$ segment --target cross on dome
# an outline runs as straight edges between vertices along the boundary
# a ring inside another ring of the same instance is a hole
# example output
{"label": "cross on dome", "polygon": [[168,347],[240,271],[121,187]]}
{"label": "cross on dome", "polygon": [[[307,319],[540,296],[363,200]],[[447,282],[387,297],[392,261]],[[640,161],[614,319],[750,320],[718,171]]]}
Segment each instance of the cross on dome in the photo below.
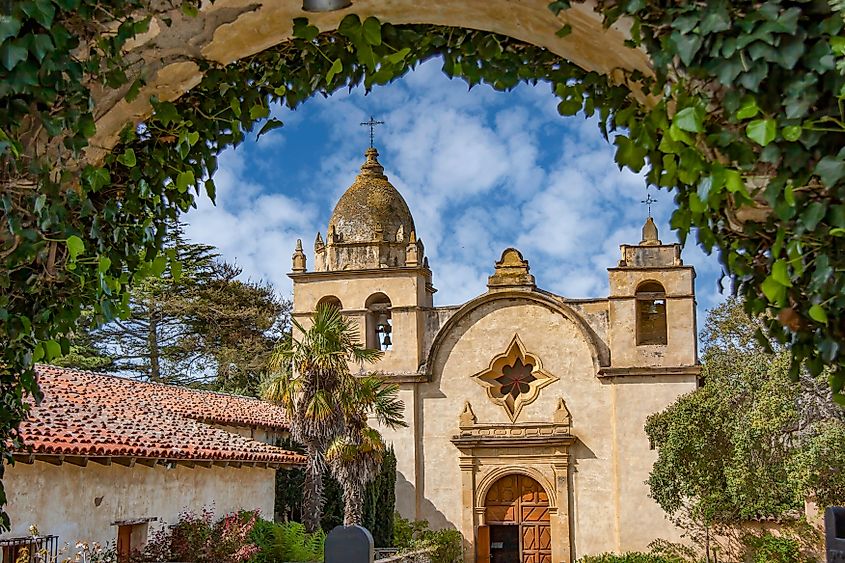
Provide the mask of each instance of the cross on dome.
{"label": "cross on dome", "polygon": [[385,121],[378,121],[371,115],[368,121],[359,123],[362,126],[368,126],[370,129],[370,148],[374,148],[374,134],[375,126],[385,124]]}

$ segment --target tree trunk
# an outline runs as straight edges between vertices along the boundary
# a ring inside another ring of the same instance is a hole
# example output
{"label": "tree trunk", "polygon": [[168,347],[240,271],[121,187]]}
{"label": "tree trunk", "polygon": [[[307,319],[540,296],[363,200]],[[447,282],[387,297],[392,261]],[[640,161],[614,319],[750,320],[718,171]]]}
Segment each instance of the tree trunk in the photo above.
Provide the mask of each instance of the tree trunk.
{"label": "tree trunk", "polygon": [[315,444],[308,444],[306,448],[307,461],[303,486],[302,523],[308,533],[313,533],[320,529],[324,499],[323,498],[323,468],[321,453]]}
{"label": "tree trunk", "polygon": [[158,336],[157,331],[158,325],[157,312],[154,307],[149,307],[150,315],[148,326],[148,333],[147,342],[148,340],[150,368],[149,377],[150,381],[157,382],[161,381],[160,353],[158,343]]}
{"label": "tree trunk", "polygon": [[365,485],[348,479],[344,479],[342,483],[344,491],[344,526],[362,525],[363,521],[363,515],[364,493]]}

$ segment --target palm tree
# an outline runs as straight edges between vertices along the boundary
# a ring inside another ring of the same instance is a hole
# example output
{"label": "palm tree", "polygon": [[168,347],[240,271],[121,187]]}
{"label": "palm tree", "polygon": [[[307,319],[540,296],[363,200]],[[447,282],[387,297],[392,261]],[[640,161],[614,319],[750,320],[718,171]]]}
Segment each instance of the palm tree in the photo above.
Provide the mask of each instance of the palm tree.
{"label": "palm tree", "polygon": [[381,351],[367,349],[357,341],[357,326],[342,316],[336,307],[321,305],[313,316],[311,326],[306,329],[293,318],[294,331],[299,337],[289,334],[274,350],[271,362],[274,377],[266,386],[263,394],[266,399],[281,405],[287,410],[292,438],[304,446],[306,457],[302,522],[308,532],[319,530],[323,504],[323,475],[326,468],[325,453],[329,445],[344,429],[345,417],[343,396],[347,390],[355,387],[355,380],[349,370],[349,360],[361,365],[377,361],[381,356]]}
{"label": "palm tree", "polygon": [[394,384],[386,384],[383,378],[371,375],[354,379],[351,386],[343,395],[343,405],[345,416],[345,431],[331,442],[326,452],[326,458],[335,477],[342,487],[344,503],[344,526],[361,525],[363,518],[363,507],[366,485],[378,475],[386,448],[379,432],[367,425],[368,415],[374,415],[381,425],[391,428],[407,426],[403,419],[404,403],[397,398],[398,386]]}

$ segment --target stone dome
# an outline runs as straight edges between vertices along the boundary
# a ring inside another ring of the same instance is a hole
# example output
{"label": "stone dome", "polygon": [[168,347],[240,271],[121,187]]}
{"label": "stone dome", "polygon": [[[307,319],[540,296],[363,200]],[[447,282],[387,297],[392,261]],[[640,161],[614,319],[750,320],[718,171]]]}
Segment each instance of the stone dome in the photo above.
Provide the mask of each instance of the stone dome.
{"label": "stone dome", "polygon": [[[383,168],[377,160],[378,153],[376,149],[371,147],[365,152],[366,160],[361,168],[361,172],[339,200],[334,209],[329,222],[327,243],[365,243],[374,242],[378,240],[407,243],[414,228],[414,222],[408,206],[402,196],[388,180]],[[381,236],[377,234],[380,230]]]}

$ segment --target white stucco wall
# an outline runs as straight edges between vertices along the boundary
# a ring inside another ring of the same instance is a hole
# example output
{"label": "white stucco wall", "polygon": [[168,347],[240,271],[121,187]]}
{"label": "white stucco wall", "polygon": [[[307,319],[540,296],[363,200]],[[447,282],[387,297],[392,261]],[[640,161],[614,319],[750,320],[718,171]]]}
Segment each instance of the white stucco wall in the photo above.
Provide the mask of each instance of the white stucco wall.
{"label": "white stucco wall", "polygon": [[[90,463],[85,467],[65,463],[59,466],[37,461],[32,464],[19,463],[7,468],[3,481],[8,497],[7,509],[12,523],[12,530],[1,537],[27,536],[29,525],[36,524],[40,533],[58,535],[60,545],[79,541],[98,542],[105,545],[116,540],[117,528],[111,522],[142,518],[157,517],[158,521],[150,525],[151,532],[159,526],[176,523],[180,513],[187,509],[198,511],[205,506],[213,507],[216,516],[242,509],[258,509],[266,518],[273,515],[275,473],[274,469],[256,468],[213,467],[209,468],[177,466],[170,470],[162,466],[149,467],[138,465],[131,467]],[[98,507],[96,500],[102,497]]]}

